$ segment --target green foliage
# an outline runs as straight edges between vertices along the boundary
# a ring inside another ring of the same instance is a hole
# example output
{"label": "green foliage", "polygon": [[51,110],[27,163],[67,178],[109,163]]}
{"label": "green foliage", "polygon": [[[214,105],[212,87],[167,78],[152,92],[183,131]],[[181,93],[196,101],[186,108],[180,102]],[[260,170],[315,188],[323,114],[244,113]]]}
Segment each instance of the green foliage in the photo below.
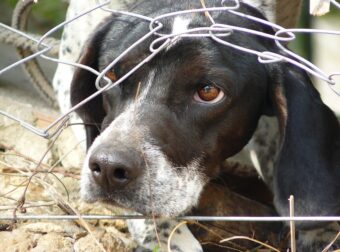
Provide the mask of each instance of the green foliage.
{"label": "green foliage", "polygon": [[63,21],[64,21],[67,7],[67,3],[60,1],[62,0],[40,0],[34,7],[33,5],[32,15],[36,17],[39,20],[45,20],[45,22],[50,22],[53,26],[58,24]]}
{"label": "green foliage", "polygon": [[[33,23],[33,29],[47,31],[45,30],[53,27],[63,21],[64,21],[67,7],[67,2],[60,0],[38,0],[36,4],[33,6],[31,15],[29,20]],[[17,2],[22,0],[4,0],[0,5],[3,5],[9,9],[14,9]],[[10,12],[6,14],[11,14]]]}
{"label": "green foliage", "polygon": [[154,252],[160,252],[160,246],[158,245],[151,251]]}
{"label": "green foliage", "polygon": [[4,3],[12,7],[14,7],[16,4],[17,0],[5,0]]}

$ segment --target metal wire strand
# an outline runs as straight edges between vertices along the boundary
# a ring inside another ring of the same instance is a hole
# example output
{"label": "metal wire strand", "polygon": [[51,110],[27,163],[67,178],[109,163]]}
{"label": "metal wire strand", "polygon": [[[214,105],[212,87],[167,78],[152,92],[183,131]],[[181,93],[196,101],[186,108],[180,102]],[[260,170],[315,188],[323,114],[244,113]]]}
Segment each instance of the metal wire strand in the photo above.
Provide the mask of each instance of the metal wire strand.
{"label": "metal wire strand", "polygon": [[[318,222],[323,222],[340,221],[340,216],[296,216],[292,217],[288,216],[282,217],[277,217],[243,216],[181,216],[183,217],[165,218],[160,217],[155,219],[166,220],[173,219],[181,221],[185,220],[190,221],[200,221],[204,222],[209,221],[215,221],[238,222],[285,222],[292,221],[311,222],[309,221]],[[36,219],[43,220],[76,220],[80,218],[87,220],[101,220],[105,219],[110,220],[119,220],[142,219],[152,219],[156,217],[152,216],[132,215],[80,215],[82,216],[74,215],[17,215],[15,218],[19,220],[32,220]],[[14,219],[13,215],[0,215],[0,220],[12,220]]]}
{"label": "metal wire strand", "polygon": [[[83,12],[71,19],[63,22],[46,33],[38,40],[24,33],[15,30],[0,23],[1,26],[7,29],[12,30],[36,42],[38,50],[37,52],[6,67],[0,70],[0,75],[29,60],[34,58],[39,57],[58,63],[82,68],[93,73],[97,76],[95,84],[98,91],[70,109],[65,113],[53,122],[44,130],[40,130],[18,118],[0,110],[0,114],[18,122],[24,127],[34,133],[45,138],[50,138],[58,131],[54,127],[57,125],[63,125],[67,120],[68,116],[78,108],[112,87],[121,83],[170,44],[180,38],[210,38],[221,44],[246,53],[257,55],[260,63],[268,64],[280,61],[290,63],[327,82],[331,87],[334,92],[340,95],[333,86],[336,84],[334,77],[340,74],[336,73],[327,74],[310,62],[298,55],[286,49],[281,42],[287,42],[295,39],[295,33],[324,34],[339,36],[340,31],[331,31],[311,29],[286,29],[274,23],[246,14],[237,11],[240,5],[238,0],[221,1],[221,7],[207,7],[196,9],[178,11],[164,14],[153,18],[130,12],[113,10],[107,7],[111,0],[101,3],[97,0],[97,5]],[[111,12],[117,15],[126,15],[141,19],[144,22],[149,22],[150,31],[134,43],[109,64],[104,70],[100,72],[90,67],[78,63],[62,61],[58,59],[47,56],[47,52],[53,48],[46,45],[43,41],[56,31],[62,28],[66,25],[97,9]],[[209,13],[212,12],[228,12],[238,16],[270,27],[276,31],[275,35],[241,27],[234,26],[227,24],[219,24],[214,21],[211,26],[203,27],[197,27],[189,29],[187,31],[175,34],[168,34],[160,33],[163,27],[162,20],[168,18],[183,15],[198,13]],[[104,74],[132,50],[152,36],[155,37],[149,46],[150,51],[150,55],[139,63],[131,70],[114,83],[108,78]],[[232,43],[227,40],[227,37],[235,32],[241,32],[251,36],[258,36],[274,40],[282,54],[266,51],[261,52]],[[100,87],[99,82],[103,79],[106,83],[104,87]],[[335,1],[332,1],[333,5],[340,9],[339,4]]]}

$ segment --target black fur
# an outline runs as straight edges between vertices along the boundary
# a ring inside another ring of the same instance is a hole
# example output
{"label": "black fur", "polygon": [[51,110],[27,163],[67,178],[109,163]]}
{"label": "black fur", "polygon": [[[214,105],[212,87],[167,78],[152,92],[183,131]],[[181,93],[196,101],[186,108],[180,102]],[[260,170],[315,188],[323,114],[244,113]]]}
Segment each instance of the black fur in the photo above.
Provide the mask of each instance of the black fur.
{"label": "black fur", "polygon": [[[86,126],[89,146],[97,135],[122,112],[125,107],[134,100],[140,82],[142,91],[150,70],[156,73],[155,79],[142,112],[140,123],[148,127],[157,143],[170,160],[179,166],[187,165],[190,160],[204,153],[203,171],[208,177],[213,178],[218,175],[218,164],[241,150],[251,137],[262,114],[272,114],[278,117],[281,128],[282,139],[280,154],[275,166],[273,188],[276,209],[282,215],[288,215],[288,199],[290,195],[295,195],[295,215],[338,215],[340,210],[340,133],[339,124],[333,112],[323,103],[306,73],[296,67],[286,63],[275,63],[268,65],[258,63],[257,57],[219,44],[207,38],[183,38],[166,51],[162,52],[119,86],[115,87],[83,106],[78,112],[84,122],[102,124],[100,131],[94,126]],[[100,71],[130,45],[149,31],[148,23],[132,17],[118,17],[112,16],[90,40],[80,62]],[[190,8],[200,8],[199,1],[176,1],[176,5],[171,1],[162,0],[158,1],[138,1],[130,10],[150,16],[156,16],[163,13]],[[72,105],[76,104],[96,91],[94,85],[95,75],[83,69],[77,69],[72,84]],[[260,51],[280,52],[273,41],[243,33],[235,32],[225,40],[235,44]],[[221,102],[212,105],[200,104],[193,101],[192,96],[198,88],[207,83],[214,83],[225,92],[226,96]],[[140,45],[121,61],[113,70],[119,78],[149,54],[149,44],[155,36]],[[240,26],[273,33],[268,27],[228,13],[211,12],[216,22]],[[191,20],[190,27],[209,26],[211,22],[202,14],[190,15]],[[258,11],[242,3],[239,11],[260,17],[263,17]],[[170,32],[173,19],[162,20],[164,27],[163,32]],[[299,223],[299,228],[315,228],[315,223],[303,224]],[[219,1],[206,1],[207,6],[219,5]]]}

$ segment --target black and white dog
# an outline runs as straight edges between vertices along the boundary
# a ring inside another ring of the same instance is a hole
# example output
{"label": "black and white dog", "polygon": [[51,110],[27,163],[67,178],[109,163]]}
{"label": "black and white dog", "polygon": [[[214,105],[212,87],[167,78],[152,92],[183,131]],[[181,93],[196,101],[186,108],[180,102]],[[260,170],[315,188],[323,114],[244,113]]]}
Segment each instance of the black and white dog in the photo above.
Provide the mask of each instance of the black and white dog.
{"label": "black and white dog", "polygon": [[[197,204],[204,186],[219,174],[220,163],[251,146],[253,153],[252,158],[261,175],[273,192],[276,210],[283,216],[289,215],[288,199],[291,194],[295,196],[295,216],[325,216],[338,215],[340,211],[340,130],[338,121],[330,109],[324,105],[306,73],[293,65],[280,62],[268,64],[260,64],[256,56],[221,45],[210,38],[181,38],[177,37],[158,55],[138,70],[120,85],[110,89],[81,107],[77,112],[85,124],[88,151],[82,171],[81,192],[83,199],[91,202],[99,200],[119,205],[143,214],[162,216],[177,216],[185,213]],[[149,31],[149,23],[131,16],[106,15],[106,19],[96,29],[82,50],[79,62],[101,71],[127,48]],[[57,89],[71,82],[71,102],[75,105],[97,91],[95,84],[96,75],[86,70],[80,69],[66,73],[59,68],[54,82]],[[327,245],[339,230],[338,223],[328,223],[327,230],[321,223],[296,223],[300,233],[298,251],[317,251]],[[126,4],[130,11],[153,17],[175,11],[202,7],[200,1],[179,0],[175,2],[169,0],[143,1],[136,0]],[[211,26],[211,22],[204,13],[197,13],[170,17],[161,21],[163,25],[161,33],[176,34],[191,28]],[[116,81],[151,53],[148,46],[156,37],[150,37],[127,55],[106,76]],[[254,50],[281,53],[274,41],[238,32],[234,32],[223,40]],[[215,22],[248,28],[272,34],[271,28],[227,12],[210,12]],[[202,251],[200,246],[185,226],[181,232],[177,233],[172,242],[173,251]],[[146,248],[152,249],[156,241],[148,236],[152,229],[142,221],[130,222],[129,227],[139,243]],[[263,121],[270,121],[277,118],[279,137],[274,134],[264,142],[279,142],[273,150],[256,139],[256,132],[263,132]],[[237,11],[264,19],[261,12],[248,4],[242,3]],[[205,0],[207,7],[221,7],[221,1]],[[72,49],[70,44],[63,54],[68,55],[67,51],[78,50],[85,37]],[[64,40],[69,39],[70,31],[65,30]],[[59,98],[64,97],[61,91]],[[340,245],[335,243],[334,248]]]}

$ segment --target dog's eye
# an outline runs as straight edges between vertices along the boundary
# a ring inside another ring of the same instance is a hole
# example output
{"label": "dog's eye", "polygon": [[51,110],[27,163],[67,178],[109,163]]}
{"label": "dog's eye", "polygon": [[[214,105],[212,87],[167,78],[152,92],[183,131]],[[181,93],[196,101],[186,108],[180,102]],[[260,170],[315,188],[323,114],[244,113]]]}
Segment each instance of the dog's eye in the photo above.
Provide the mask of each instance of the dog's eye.
{"label": "dog's eye", "polygon": [[106,74],[106,78],[107,77],[113,82],[114,82],[118,79],[117,78],[114,72],[112,71],[114,70],[108,70],[110,71],[106,72],[105,76]]}
{"label": "dog's eye", "polygon": [[224,92],[220,89],[217,87],[213,85],[206,85],[204,86],[199,88],[194,95],[194,100],[199,102],[206,103],[215,103],[221,100],[224,96]]}

